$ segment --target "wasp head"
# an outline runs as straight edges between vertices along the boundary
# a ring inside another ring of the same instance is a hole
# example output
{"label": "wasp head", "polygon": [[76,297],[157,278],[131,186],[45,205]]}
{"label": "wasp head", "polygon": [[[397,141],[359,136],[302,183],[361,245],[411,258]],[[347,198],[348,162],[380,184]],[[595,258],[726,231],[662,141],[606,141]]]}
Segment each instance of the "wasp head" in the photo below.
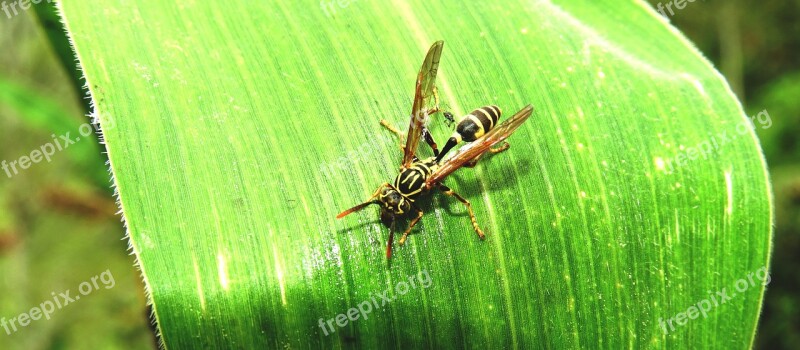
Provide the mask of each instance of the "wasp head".
{"label": "wasp head", "polygon": [[381,218],[387,215],[402,215],[409,212],[411,209],[411,205],[405,197],[394,189],[395,188],[387,187],[381,191],[380,201],[383,208],[381,211]]}

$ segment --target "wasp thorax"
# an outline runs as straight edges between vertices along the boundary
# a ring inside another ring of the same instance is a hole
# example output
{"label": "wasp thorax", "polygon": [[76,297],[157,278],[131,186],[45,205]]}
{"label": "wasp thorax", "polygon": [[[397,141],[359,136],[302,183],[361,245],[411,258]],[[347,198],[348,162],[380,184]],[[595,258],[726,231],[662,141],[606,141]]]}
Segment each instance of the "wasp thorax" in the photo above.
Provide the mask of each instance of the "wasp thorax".
{"label": "wasp thorax", "polygon": [[401,215],[410,211],[410,204],[399,192],[394,189],[390,188],[385,188],[381,193],[380,200],[384,207],[385,208],[394,214]]}

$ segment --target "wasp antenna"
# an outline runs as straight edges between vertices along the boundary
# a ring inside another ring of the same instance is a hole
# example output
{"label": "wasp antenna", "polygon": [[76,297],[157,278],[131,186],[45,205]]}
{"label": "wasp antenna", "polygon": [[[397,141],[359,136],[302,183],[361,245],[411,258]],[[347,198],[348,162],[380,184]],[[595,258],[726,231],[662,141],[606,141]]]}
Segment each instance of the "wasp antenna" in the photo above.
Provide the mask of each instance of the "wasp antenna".
{"label": "wasp antenna", "polygon": [[395,228],[395,220],[393,217],[390,227],[390,233],[387,245],[386,256],[387,254],[387,260],[391,260],[392,250],[393,240]]}
{"label": "wasp antenna", "polygon": [[361,210],[371,204],[375,204],[377,202],[373,201],[368,201],[346,210],[337,215],[336,218],[339,219],[354,212],[360,211]]}
{"label": "wasp antenna", "polygon": [[361,210],[367,206],[371,204],[376,204],[380,203],[374,199],[380,196],[379,195],[385,186],[390,186],[390,183],[385,183],[379,187],[367,201],[354,207],[347,210],[337,215],[337,220],[351,213]]}

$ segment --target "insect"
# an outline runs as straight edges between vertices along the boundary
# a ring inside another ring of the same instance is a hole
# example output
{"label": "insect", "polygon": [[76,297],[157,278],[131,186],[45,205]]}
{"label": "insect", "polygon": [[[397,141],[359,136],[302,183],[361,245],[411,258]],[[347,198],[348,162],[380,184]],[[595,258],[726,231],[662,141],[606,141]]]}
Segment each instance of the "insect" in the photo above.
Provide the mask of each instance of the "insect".
{"label": "insect", "polygon": [[[394,181],[381,184],[370,198],[364,202],[337,215],[338,219],[363,209],[373,203],[381,206],[381,221],[391,229],[386,250],[387,258],[391,258],[392,247],[395,230],[395,223],[398,217],[411,216],[411,221],[399,241],[402,246],[413,228],[425,214],[415,203],[417,199],[435,189],[455,198],[467,207],[471,222],[475,231],[482,240],[486,238],[479,226],[470,202],[442,183],[445,178],[463,166],[473,166],[486,151],[497,153],[508,148],[507,143],[499,151],[491,148],[504,141],[531,115],[533,108],[528,105],[501,124],[494,127],[500,115],[499,107],[489,106],[495,114],[488,128],[482,123],[483,129],[473,131],[465,120],[474,120],[467,115],[460,121],[455,134],[440,153],[435,142],[425,125],[429,116],[441,111],[439,107],[435,83],[443,42],[439,41],[432,45],[417,76],[415,95],[408,132],[403,148],[403,160],[398,174]],[[421,160],[415,154],[421,137],[433,150],[434,156]],[[471,143],[462,147],[452,156],[441,162],[446,153],[462,140]],[[397,134],[402,141],[402,134],[385,121],[381,121],[382,125]],[[449,121],[453,115],[446,114]]]}

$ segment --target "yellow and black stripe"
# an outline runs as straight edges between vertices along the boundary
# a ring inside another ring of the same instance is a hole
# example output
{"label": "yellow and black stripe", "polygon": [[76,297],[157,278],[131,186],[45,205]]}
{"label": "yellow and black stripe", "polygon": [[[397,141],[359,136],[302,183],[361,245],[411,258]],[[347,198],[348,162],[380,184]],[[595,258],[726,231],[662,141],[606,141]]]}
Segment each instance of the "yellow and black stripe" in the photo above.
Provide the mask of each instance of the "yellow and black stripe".
{"label": "yellow and black stripe", "polygon": [[457,133],[464,142],[471,142],[482,136],[496,125],[501,113],[499,107],[491,105],[479,108],[466,115],[458,124],[456,128],[456,132],[453,136]]}
{"label": "yellow and black stripe", "polygon": [[395,179],[394,186],[398,191],[401,194],[413,202],[416,196],[420,194],[423,190],[428,177],[437,169],[438,165],[436,162],[435,158],[432,157],[423,161],[419,161],[414,163],[407,169],[402,170]]}
{"label": "yellow and black stripe", "polygon": [[476,140],[492,129],[497,123],[502,112],[498,106],[491,105],[479,108],[473,111],[469,114],[463,117],[459,122],[454,133],[442,149],[437,159],[438,163],[449,151],[459,143],[463,141],[468,142],[472,142]]}

